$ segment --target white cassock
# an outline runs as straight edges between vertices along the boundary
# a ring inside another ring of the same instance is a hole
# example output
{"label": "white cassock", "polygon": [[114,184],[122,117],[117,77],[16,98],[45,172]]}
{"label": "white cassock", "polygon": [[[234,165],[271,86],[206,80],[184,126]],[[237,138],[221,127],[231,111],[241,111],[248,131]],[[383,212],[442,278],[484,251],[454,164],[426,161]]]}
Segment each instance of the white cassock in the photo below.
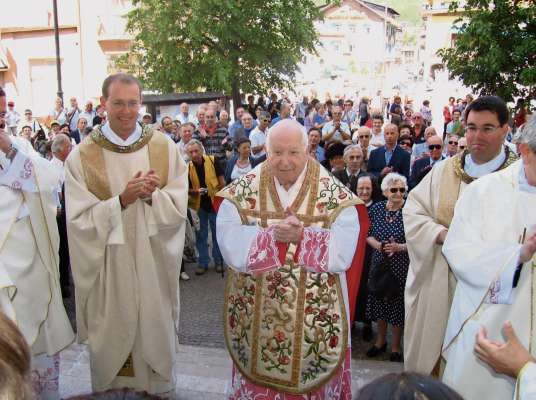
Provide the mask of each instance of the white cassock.
{"label": "white cassock", "polygon": [[32,358],[32,376],[33,386],[38,396],[45,399],[57,399],[59,378],[59,352],[74,340],[74,334],[63,305],[59,282],[59,238],[56,224],[58,175],[56,168],[48,161],[36,154],[27,140],[12,137],[13,145],[19,150],[11,163],[3,154],[0,158],[0,247],[0,310],[15,321],[31,348]]}
{"label": "white cassock", "polygon": [[523,232],[536,224],[536,188],[528,185],[525,176],[522,161],[518,161],[506,169],[486,176],[468,186],[457,203],[453,220],[442,250],[458,282],[447,326],[442,355],[448,360],[442,380],[457,391],[466,399],[507,399],[513,397],[516,381],[504,375],[496,374],[489,366],[478,359],[474,352],[475,338],[481,325],[487,328],[490,340],[505,341],[500,332],[504,321],[510,320],[522,344],[534,352],[533,347],[536,341],[532,335],[531,325],[535,324],[533,291],[536,284],[536,277],[532,261],[523,265],[517,287],[513,288],[514,273],[518,265]]}
{"label": "white cassock", "polygon": [[[168,138],[162,139],[163,134],[155,131],[151,140],[163,140],[168,145],[160,150],[168,152],[165,168],[168,173],[167,183],[153,192],[150,203],[138,200],[122,211],[118,196],[138,171],[145,173],[151,169],[149,143],[134,151],[123,153],[104,148],[98,172],[106,177],[110,190],[110,199],[102,200],[88,189],[87,169],[83,162],[82,151],[92,138],[89,137],[72,151],[66,163],[66,203],[71,263],[76,292],[78,341],[88,340],[93,389],[98,391],[113,387],[129,387],[154,393],[170,392],[174,387],[173,370],[176,354],[179,307],[179,274],[184,238],[187,197],[187,169],[174,143]],[[129,146],[139,142],[143,130],[139,125],[125,142],[106,125],[98,128],[111,146]]]}
{"label": "white cassock", "polygon": [[536,363],[532,362],[528,362],[523,368],[520,372],[518,377],[517,388],[517,399],[522,400],[536,400]]}

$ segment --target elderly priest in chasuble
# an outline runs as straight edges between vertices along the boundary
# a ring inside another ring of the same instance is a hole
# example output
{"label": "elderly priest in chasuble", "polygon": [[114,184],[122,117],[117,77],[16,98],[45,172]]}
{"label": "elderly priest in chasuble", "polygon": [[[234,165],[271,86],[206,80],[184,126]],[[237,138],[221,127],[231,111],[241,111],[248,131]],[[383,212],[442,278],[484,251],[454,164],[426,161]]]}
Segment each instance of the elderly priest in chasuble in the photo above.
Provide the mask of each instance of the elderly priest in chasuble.
{"label": "elderly priest in chasuble", "polygon": [[101,102],[107,111],[109,122],[96,128],[71,154],[66,164],[66,184],[67,218],[72,268],[76,291],[78,339],[89,343],[90,361],[93,389],[98,390],[114,387],[130,387],[156,393],[168,392],[174,388],[173,365],[175,360],[179,310],[178,282],[183,246],[187,199],[187,170],[177,147],[163,134],[141,125],[137,121],[141,98],[141,88],[137,79],[125,74],[115,74],[104,80]]}
{"label": "elderly priest in chasuble", "polygon": [[450,313],[444,342],[443,353],[447,361],[443,381],[460,393],[465,399],[506,399],[513,398],[516,385],[516,379],[495,373],[493,369],[477,357],[480,348],[475,349],[475,339],[480,330],[500,349],[504,340],[501,330],[505,321],[509,320],[521,343],[534,355],[535,351],[536,263],[534,255],[536,243],[536,119],[532,118],[519,137],[519,149],[522,159],[503,171],[486,176],[467,189],[458,202],[452,224],[442,250],[458,281]]}
{"label": "elderly priest in chasuble", "polygon": [[243,177],[235,181],[218,193],[217,235],[223,257],[230,267],[225,294],[224,319],[226,345],[233,360],[233,376],[230,399],[260,395],[267,399],[351,399],[350,344],[350,326],[359,284],[368,228],[368,218],[364,204],[306,153],[307,138],[298,122],[284,119],[273,126],[268,136],[268,159]]}
{"label": "elderly priest in chasuble", "polygon": [[460,195],[475,181],[483,176],[511,165],[519,158],[503,144],[508,128],[508,110],[505,103],[498,97],[487,96],[476,99],[466,109],[466,134],[469,150],[446,160],[434,166],[419,185],[410,192],[403,210],[405,230],[410,263],[405,292],[405,314],[404,355],[405,369],[438,376],[440,372],[440,357],[449,312],[456,284],[456,280],[441,252],[442,246],[453,217],[455,205]]}
{"label": "elderly priest in chasuble", "polygon": [[[0,311],[15,321],[31,349],[32,359],[32,384],[36,396],[42,399],[59,399],[59,352],[74,341],[74,334],[63,305],[59,282],[59,237],[56,221],[58,200],[57,196],[60,178],[59,174],[50,162],[35,152],[27,140],[8,135],[3,131],[4,121],[0,115]],[[5,111],[5,95],[0,87],[0,113]]]}

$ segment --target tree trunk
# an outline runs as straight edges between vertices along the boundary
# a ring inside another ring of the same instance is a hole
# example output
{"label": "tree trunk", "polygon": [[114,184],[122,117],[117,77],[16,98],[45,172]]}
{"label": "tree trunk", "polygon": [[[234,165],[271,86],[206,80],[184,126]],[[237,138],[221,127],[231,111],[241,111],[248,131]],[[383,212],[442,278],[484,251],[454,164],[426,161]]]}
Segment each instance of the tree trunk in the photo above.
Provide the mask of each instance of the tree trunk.
{"label": "tree trunk", "polygon": [[233,117],[236,118],[236,109],[241,106],[240,91],[238,81],[236,77],[233,77],[232,82],[232,97],[234,114]]}

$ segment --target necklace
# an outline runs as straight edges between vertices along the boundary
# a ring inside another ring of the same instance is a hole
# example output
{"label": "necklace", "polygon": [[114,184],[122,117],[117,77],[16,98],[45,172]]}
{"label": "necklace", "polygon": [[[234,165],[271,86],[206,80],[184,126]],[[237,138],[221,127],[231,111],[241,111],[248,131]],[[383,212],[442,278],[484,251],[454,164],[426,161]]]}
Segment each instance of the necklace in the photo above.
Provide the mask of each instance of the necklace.
{"label": "necklace", "polygon": [[386,213],[385,218],[386,222],[390,224],[395,222],[398,218],[399,214],[401,213],[401,209],[394,211],[389,210],[386,204]]}

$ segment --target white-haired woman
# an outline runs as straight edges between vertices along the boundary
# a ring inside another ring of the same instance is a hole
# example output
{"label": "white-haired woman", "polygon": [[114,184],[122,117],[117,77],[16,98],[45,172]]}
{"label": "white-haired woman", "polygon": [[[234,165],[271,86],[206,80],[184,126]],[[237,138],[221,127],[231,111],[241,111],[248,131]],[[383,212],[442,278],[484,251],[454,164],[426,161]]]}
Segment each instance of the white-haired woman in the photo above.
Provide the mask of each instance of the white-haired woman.
{"label": "white-haired woman", "polygon": [[379,202],[370,207],[369,214],[371,225],[367,242],[373,249],[371,267],[369,275],[369,294],[366,314],[368,319],[377,322],[378,333],[375,343],[367,353],[367,357],[375,357],[385,352],[387,345],[386,340],[387,324],[391,325],[393,329],[390,360],[402,363],[401,340],[404,322],[404,290],[409,264],[402,215],[402,209],[408,188],[406,177],[396,173],[389,173],[383,180],[381,186],[382,191],[387,200]]}

